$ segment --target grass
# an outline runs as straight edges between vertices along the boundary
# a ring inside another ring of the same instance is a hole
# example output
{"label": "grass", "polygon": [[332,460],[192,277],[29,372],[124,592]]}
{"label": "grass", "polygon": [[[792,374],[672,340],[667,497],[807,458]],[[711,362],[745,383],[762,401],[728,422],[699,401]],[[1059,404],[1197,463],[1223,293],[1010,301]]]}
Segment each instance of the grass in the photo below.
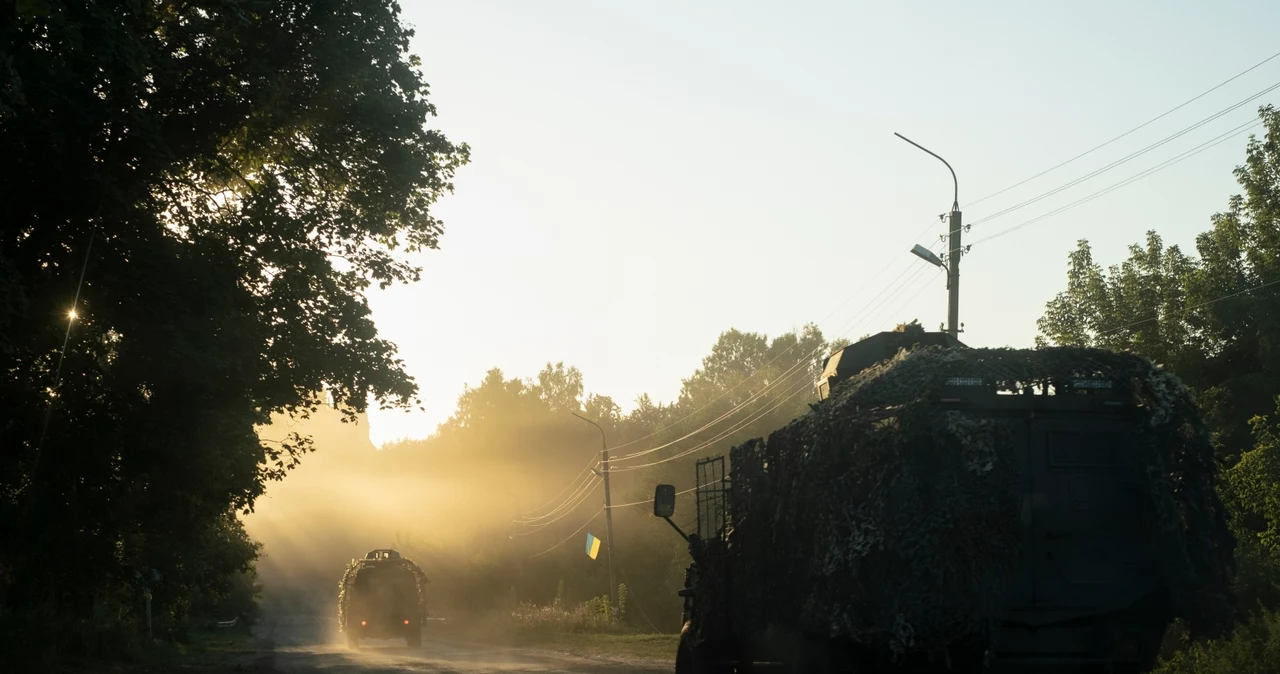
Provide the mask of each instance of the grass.
{"label": "grass", "polygon": [[587,632],[572,633],[540,630],[521,631],[515,640],[518,646],[559,651],[581,656],[601,656],[628,659],[664,660],[674,663],[679,636],[674,634],[595,633]]}
{"label": "grass", "polygon": [[165,672],[182,671],[205,674],[220,674],[224,672],[254,672],[253,656],[258,653],[258,644],[248,628],[239,627],[230,629],[214,630],[193,629],[186,644],[160,642],[141,651],[132,662],[105,665],[100,663],[68,663],[63,670],[69,673],[80,673],[99,672],[117,674],[158,674]]}

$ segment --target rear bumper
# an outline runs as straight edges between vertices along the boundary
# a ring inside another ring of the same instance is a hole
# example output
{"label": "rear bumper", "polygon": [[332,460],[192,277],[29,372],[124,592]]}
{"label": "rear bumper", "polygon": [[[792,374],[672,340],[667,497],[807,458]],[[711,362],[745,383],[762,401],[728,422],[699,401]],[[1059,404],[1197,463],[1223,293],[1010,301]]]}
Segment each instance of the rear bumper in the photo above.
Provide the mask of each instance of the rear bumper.
{"label": "rear bumper", "polygon": [[1154,665],[1169,621],[1163,614],[1128,611],[1069,623],[1036,626],[1014,623],[1004,623],[993,630],[987,659],[991,672],[1022,671],[1030,667],[1047,671],[1069,671],[1107,665],[1118,671],[1146,671]]}
{"label": "rear bumper", "polygon": [[421,623],[413,620],[403,618],[391,620],[383,619],[376,621],[367,619],[354,620],[346,626],[346,631],[362,638],[399,638],[421,629]]}

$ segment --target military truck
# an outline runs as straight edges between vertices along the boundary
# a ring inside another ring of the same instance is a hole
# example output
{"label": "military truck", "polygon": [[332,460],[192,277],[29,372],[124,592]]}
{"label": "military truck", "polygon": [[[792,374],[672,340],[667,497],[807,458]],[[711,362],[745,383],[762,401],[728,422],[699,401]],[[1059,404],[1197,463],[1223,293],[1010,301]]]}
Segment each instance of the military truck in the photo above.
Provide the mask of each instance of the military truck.
{"label": "military truck", "polygon": [[353,560],[345,571],[339,587],[339,626],[351,648],[358,648],[363,639],[404,639],[408,647],[417,648],[421,646],[423,625],[426,618],[426,591],[427,579],[420,567],[394,550],[379,549],[368,552],[363,559]]}
{"label": "military truck", "polygon": [[687,539],[692,560],[683,590],[685,622],[675,666],[678,674],[756,671],[774,664],[785,671],[1142,672],[1153,666],[1166,628],[1178,616],[1197,635],[1217,635],[1234,617],[1228,582],[1235,550],[1215,488],[1215,466],[1210,439],[1191,396],[1175,376],[1132,354],[1074,348],[970,349],[943,334],[880,333],[827,358],[812,410],[776,432],[731,449],[728,472],[722,456],[698,460],[696,468],[697,531],[686,535],[673,521],[676,487],[658,485],[653,510]]}

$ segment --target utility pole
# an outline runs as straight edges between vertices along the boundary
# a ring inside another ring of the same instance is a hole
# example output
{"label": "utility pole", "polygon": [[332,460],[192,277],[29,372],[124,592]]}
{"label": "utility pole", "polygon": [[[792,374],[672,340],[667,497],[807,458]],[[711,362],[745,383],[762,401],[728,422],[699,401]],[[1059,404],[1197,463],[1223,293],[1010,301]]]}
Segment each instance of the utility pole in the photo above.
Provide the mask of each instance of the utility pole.
{"label": "utility pole", "polygon": [[958,182],[954,171],[948,162],[940,156],[900,134],[895,132],[896,136],[943,162],[953,176],[954,191],[953,204],[948,221],[948,247],[949,251],[945,265],[941,265],[948,273],[948,322],[946,330],[952,339],[957,339],[960,331],[959,314],[959,273],[960,261],[964,251],[962,245],[962,217],[958,203]]}
{"label": "utility pole", "polygon": [[618,589],[614,569],[613,534],[610,493],[609,455],[605,432],[597,423],[576,413],[571,413],[576,417],[596,427],[600,432],[602,443],[601,458],[601,469],[593,471],[602,478],[604,487],[604,507],[606,522],[606,535],[605,539],[606,553],[608,560],[609,582],[609,588],[613,618],[616,623],[619,617]]}

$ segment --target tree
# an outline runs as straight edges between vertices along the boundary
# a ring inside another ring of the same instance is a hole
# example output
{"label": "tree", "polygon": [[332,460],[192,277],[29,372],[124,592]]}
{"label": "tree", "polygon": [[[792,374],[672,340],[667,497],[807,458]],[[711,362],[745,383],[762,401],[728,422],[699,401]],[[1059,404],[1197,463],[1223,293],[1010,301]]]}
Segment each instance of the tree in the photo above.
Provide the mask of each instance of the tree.
{"label": "tree", "polygon": [[1135,351],[1172,368],[1196,393],[1215,434],[1222,458],[1231,464],[1254,443],[1249,420],[1270,413],[1280,389],[1280,352],[1273,337],[1280,327],[1280,299],[1274,284],[1280,280],[1280,113],[1266,105],[1258,112],[1267,129],[1265,140],[1250,138],[1245,163],[1234,172],[1245,193],[1230,198],[1227,211],[1212,216],[1212,228],[1197,238],[1198,259],[1187,256],[1175,246],[1165,247],[1156,232],[1148,232],[1146,247],[1131,246],[1129,259],[1102,272],[1085,240],[1069,257],[1067,289],[1049,302],[1039,322],[1038,344],[1069,344]]}
{"label": "tree", "polygon": [[538,397],[545,402],[549,409],[554,412],[575,412],[581,409],[581,399],[584,390],[582,373],[575,367],[566,368],[562,362],[553,365],[549,363],[537,376],[537,383],[531,387]]}
{"label": "tree", "polygon": [[[76,4],[50,0],[0,26],[0,215],[5,225],[0,243],[0,323],[5,421],[0,430],[0,604],[13,607],[64,597],[105,597],[140,568],[157,568],[167,580],[155,590],[158,605],[172,605],[216,583],[228,566],[192,569],[186,559],[228,549],[228,538],[206,534],[235,509],[250,509],[268,481],[281,478],[309,447],[305,437],[260,442],[253,429],[278,411],[304,416],[319,404],[318,391],[351,416],[364,410],[370,398],[392,407],[413,404],[416,390],[390,343],[377,336],[363,292],[371,285],[416,280],[419,271],[400,254],[436,247],[443,227],[430,211],[470,152],[423,125],[434,112],[396,4],[377,0],[309,2],[268,0]],[[64,361],[60,353],[68,312],[79,294]],[[241,547],[241,562],[255,554]]]}

